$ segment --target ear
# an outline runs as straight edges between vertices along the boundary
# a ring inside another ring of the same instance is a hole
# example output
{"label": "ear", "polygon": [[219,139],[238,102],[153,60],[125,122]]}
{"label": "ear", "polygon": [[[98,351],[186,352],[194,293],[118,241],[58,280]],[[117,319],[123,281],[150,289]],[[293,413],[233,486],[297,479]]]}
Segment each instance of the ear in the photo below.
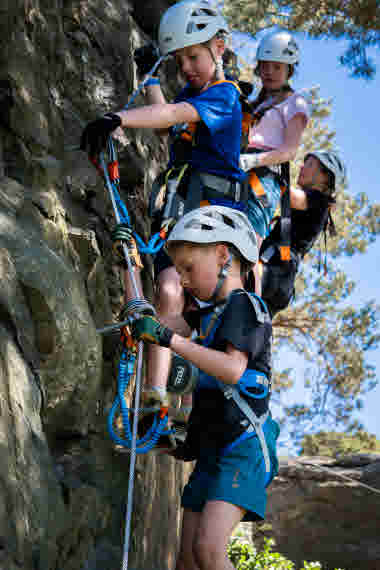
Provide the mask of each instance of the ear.
{"label": "ear", "polygon": [[215,43],[216,55],[220,58],[223,54],[226,48],[225,41],[223,37],[219,37],[215,38]]}
{"label": "ear", "polygon": [[227,245],[221,243],[216,245],[217,258],[218,264],[219,262],[222,267],[227,262],[230,256],[230,253]]}

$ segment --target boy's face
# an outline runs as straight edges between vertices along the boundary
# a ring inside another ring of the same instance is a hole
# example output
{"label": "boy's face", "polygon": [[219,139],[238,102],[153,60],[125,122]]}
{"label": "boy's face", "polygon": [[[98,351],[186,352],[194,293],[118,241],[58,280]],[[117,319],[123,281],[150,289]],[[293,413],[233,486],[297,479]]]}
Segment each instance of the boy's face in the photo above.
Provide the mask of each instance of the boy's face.
{"label": "boy's face", "polygon": [[217,245],[212,245],[208,247],[200,247],[185,244],[175,248],[170,254],[172,260],[180,277],[182,286],[192,295],[203,301],[209,300],[212,296],[216,287],[220,270],[225,262],[222,249]]}
{"label": "boy's face", "polygon": [[[175,52],[175,56],[178,67],[186,80],[190,83],[193,88],[200,89],[208,82],[213,79],[215,72],[215,64],[212,58],[209,48],[201,44],[198,44],[186,47]],[[211,43],[211,47],[216,58],[221,56],[222,51],[218,42]]]}

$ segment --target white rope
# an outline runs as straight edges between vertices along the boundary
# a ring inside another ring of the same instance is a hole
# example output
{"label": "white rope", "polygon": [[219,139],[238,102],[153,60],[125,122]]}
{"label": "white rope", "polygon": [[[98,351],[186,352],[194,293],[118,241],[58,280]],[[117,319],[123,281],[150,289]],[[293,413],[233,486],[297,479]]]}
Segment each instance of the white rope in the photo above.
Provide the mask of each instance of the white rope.
{"label": "white rope", "polygon": [[[126,518],[124,548],[123,557],[122,570],[128,570],[128,562],[131,527],[133,500],[134,480],[136,459],[137,455],[136,451],[137,437],[138,414],[134,412],[132,434],[131,450],[129,476],[128,492]],[[134,409],[137,410],[139,406],[141,387],[142,356],[143,354],[143,343],[141,340],[138,345],[138,356],[136,376],[135,396]]]}

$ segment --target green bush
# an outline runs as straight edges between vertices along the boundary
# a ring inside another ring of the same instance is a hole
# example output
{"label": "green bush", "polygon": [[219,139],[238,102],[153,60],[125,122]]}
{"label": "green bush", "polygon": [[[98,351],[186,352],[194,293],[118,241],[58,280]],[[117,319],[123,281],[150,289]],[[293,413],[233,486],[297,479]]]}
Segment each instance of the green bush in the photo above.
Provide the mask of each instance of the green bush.
{"label": "green bush", "polygon": [[[249,543],[238,538],[234,537],[228,547],[228,554],[231,561],[237,570],[296,570],[293,562],[287,559],[279,553],[273,551],[274,539],[265,539],[265,544],[263,550],[259,552]],[[298,570],[322,570],[322,565],[318,562],[304,562],[302,567]],[[334,569],[341,570],[343,569]]]}

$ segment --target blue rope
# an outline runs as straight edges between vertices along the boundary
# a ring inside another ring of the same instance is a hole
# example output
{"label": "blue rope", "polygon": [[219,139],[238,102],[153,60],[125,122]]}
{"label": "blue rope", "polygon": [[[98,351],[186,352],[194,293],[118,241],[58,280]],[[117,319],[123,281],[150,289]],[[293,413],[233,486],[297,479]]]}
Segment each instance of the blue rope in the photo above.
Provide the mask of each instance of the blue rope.
{"label": "blue rope", "polygon": [[[133,235],[136,241],[138,248],[141,253],[151,254],[152,255],[156,253],[162,248],[165,243],[165,239],[162,238],[158,232],[152,236],[147,244],[144,241],[134,230]],[[117,210],[121,223],[127,224],[131,228],[131,223],[128,211],[123,201],[120,196],[119,189],[119,179],[115,180],[110,180],[112,193],[114,197]],[[109,136],[108,145],[108,153],[111,162],[117,161],[117,157],[115,147],[112,138]]]}
{"label": "blue rope", "polygon": [[[118,386],[117,395],[109,413],[107,421],[108,430],[111,438],[115,443],[124,447],[131,448],[132,436],[130,421],[130,411],[126,404],[124,395],[134,370],[134,366],[136,358],[134,354],[124,349],[118,365]],[[149,452],[154,448],[161,436],[170,434],[175,431],[167,428],[168,416],[158,419],[158,412],[154,418],[153,424],[143,437],[137,440],[137,444],[136,453],[141,454]],[[115,431],[114,426],[114,422],[116,414],[120,407],[121,412],[124,431],[125,431],[125,438],[120,437]]]}

